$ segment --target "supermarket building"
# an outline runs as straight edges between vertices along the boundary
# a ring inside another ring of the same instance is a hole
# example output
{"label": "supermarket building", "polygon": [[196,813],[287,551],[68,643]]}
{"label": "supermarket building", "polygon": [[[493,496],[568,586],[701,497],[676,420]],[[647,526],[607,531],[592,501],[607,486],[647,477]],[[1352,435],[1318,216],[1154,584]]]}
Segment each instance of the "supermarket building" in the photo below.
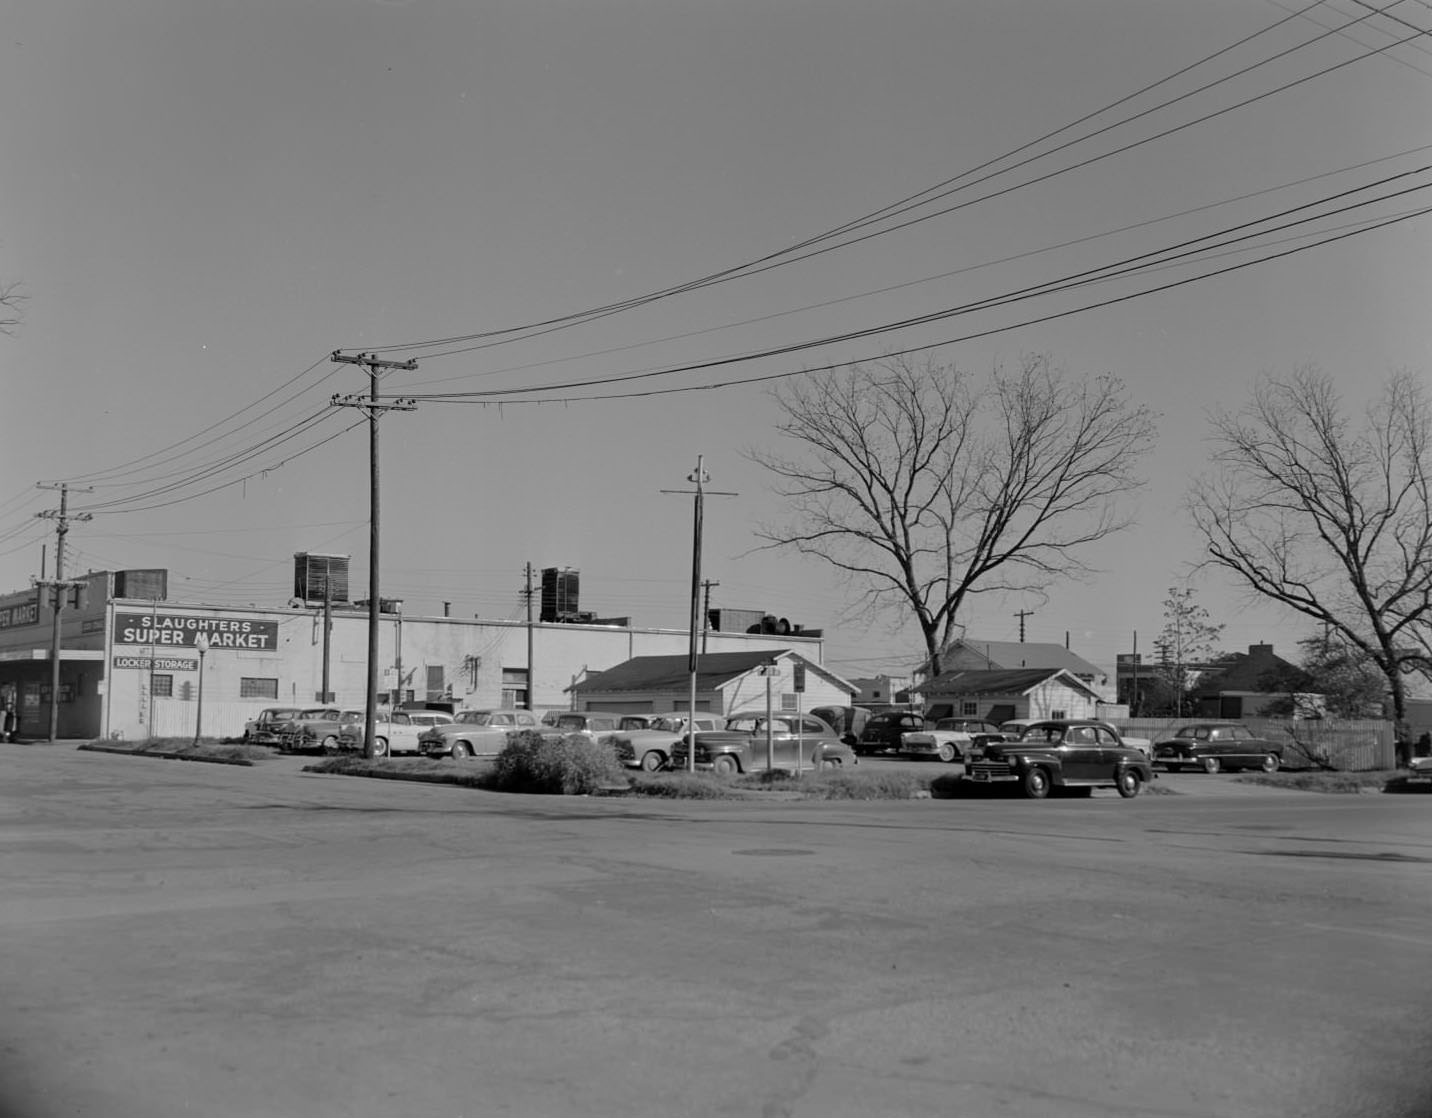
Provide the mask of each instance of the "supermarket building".
{"label": "supermarket building", "polygon": [[[369,614],[365,604],[298,602],[277,607],[213,605],[169,601],[166,571],[97,571],[71,578],[85,584],[60,609],[58,737],[88,739],[193,736],[200,724],[204,738],[239,736],[245,721],[265,706],[331,704],[361,709],[366,699]],[[572,685],[637,656],[672,655],[689,651],[689,631],[578,621],[547,622],[406,616],[399,602],[385,602],[379,621],[379,689],[392,700],[484,708],[527,706],[537,709],[570,707]],[[49,732],[55,616],[47,590],[33,589],[0,596],[0,696],[16,703],[20,738],[45,738]],[[815,665],[823,662],[822,636],[743,631],[710,631],[704,638],[706,652],[792,651]]]}

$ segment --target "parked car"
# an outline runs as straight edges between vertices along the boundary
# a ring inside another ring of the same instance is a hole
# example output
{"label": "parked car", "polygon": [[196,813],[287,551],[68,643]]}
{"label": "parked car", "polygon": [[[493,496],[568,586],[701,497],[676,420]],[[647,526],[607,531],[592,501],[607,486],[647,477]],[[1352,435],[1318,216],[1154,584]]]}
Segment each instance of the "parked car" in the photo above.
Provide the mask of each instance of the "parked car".
{"label": "parked car", "polygon": [[414,725],[433,726],[451,724],[454,720],[454,715],[445,712],[428,710],[411,710],[406,711]]}
{"label": "parked car", "polygon": [[875,713],[871,715],[853,748],[861,755],[885,752],[900,752],[906,734],[924,732],[927,724],[925,717],[919,712],[900,709],[893,709]]}
{"label": "parked car", "polygon": [[980,719],[962,718],[941,718],[924,730],[904,733],[898,750],[904,757],[934,759],[947,763],[962,762],[966,753],[978,740],[984,744],[992,740],[1004,740],[998,726]]}
{"label": "parked car", "polygon": [[[653,718],[645,728],[621,727],[611,738],[619,760],[625,765],[648,771],[658,771],[668,765],[672,748],[678,738],[686,733],[690,716],[679,712]],[[721,728],[723,720],[716,716],[703,716],[698,714],[694,721],[697,732],[712,731]]]}
{"label": "parked car", "polygon": [[872,712],[864,706],[836,706],[811,707],[810,713],[828,723],[844,743],[852,747],[856,745]]}
{"label": "parked car", "polygon": [[1432,786],[1432,757],[1412,757],[1408,762],[1409,775],[1406,780],[1407,784],[1413,786]]}
{"label": "parked car", "polygon": [[337,749],[339,742],[339,735],[345,724],[356,721],[362,724],[366,711],[333,707],[315,707],[300,710],[294,718],[285,723],[280,731],[280,749],[287,752]]}
{"label": "parked car", "polygon": [[[767,749],[767,716],[763,711],[756,713],[737,713],[727,717],[724,728],[677,739],[672,748],[670,764],[674,770],[688,768],[688,754],[694,736],[694,767],[724,775],[767,770],[768,766]],[[857,765],[858,758],[854,750],[840,740],[830,725],[815,716],[781,712],[773,714],[769,720],[773,768],[794,771],[798,762],[802,770],[827,770]]]}
{"label": "parked car", "polygon": [[1275,741],[1257,736],[1245,725],[1235,722],[1188,723],[1170,737],[1159,741],[1154,748],[1154,762],[1173,772],[1198,767],[1209,774],[1226,769],[1260,769],[1266,772],[1276,771],[1281,766],[1283,746]]}
{"label": "parked car", "polygon": [[246,721],[242,741],[250,744],[275,745],[280,743],[282,726],[298,717],[301,712],[300,708],[290,707],[272,707],[263,709],[252,719]]}
{"label": "parked car", "polygon": [[971,749],[966,765],[966,778],[977,784],[1017,784],[1027,798],[1044,799],[1053,788],[1114,787],[1124,799],[1136,796],[1143,784],[1153,779],[1152,765],[1140,750],[1126,746],[1111,725],[1093,720],[1046,720],[1029,723],[1018,740],[993,743]]}
{"label": "parked car", "polygon": [[579,734],[595,744],[610,740],[612,735],[622,728],[623,720],[628,720],[629,725],[634,721],[646,722],[643,718],[616,712],[588,711],[564,711],[559,714],[553,725],[540,729],[544,736],[561,738]]}
{"label": "parked car", "polygon": [[[420,735],[433,727],[417,719],[422,712],[396,711],[385,709],[376,713],[373,730],[374,743],[373,755],[379,757],[395,754],[411,754],[420,752]],[[347,751],[364,751],[364,720],[361,714],[357,722],[346,722],[339,733],[337,748]]]}
{"label": "parked car", "polygon": [[503,710],[474,709],[459,711],[451,723],[426,728],[419,736],[419,748],[425,757],[451,757],[456,760],[475,758],[490,760],[495,758],[506,745],[510,733],[522,730],[539,730],[537,714],[526,710]]}

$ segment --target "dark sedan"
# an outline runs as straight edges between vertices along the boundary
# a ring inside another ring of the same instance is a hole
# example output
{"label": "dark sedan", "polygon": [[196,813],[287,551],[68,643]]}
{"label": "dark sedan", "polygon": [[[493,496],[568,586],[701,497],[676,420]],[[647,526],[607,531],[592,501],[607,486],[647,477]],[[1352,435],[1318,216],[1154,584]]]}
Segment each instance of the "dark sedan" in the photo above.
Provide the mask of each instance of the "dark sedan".
{"label": "dark sedan", "polygon": [[1256,735],[1247,727],[1237,722],[1208,722],[1184,725],[1173,736],[1155,742],[1154,763],[1172,772],[1196,768],[1208,773],[1240,769],[1257,769],[1267,772],[1277,771],[1281,764],[1283,748],[1281,744]]}

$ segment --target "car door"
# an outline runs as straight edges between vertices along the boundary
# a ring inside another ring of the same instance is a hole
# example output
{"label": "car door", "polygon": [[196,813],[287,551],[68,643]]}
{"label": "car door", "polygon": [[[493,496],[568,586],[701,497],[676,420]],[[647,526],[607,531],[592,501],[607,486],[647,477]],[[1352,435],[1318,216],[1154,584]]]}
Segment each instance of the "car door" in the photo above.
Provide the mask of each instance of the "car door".
{"label": "car door", "polygon": [[1102,778],[1102,751],[1098,737],[1098,727],[1088,726],[1071,726],[1066,729],[1060,750],[1065,779],[1072,781],[1090,781]]}

